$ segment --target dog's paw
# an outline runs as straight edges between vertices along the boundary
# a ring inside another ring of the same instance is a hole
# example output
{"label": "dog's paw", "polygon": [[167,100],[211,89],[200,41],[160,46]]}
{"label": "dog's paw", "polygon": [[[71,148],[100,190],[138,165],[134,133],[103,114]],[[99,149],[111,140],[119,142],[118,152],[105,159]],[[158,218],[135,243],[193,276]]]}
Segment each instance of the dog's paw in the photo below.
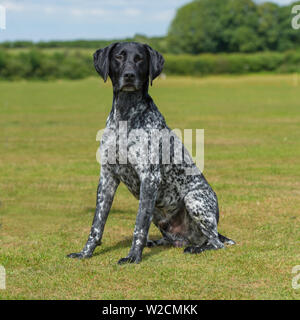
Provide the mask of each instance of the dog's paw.
{"label": "dog's paw", "polygon": [[203,247],[199,246],[189,246],[184,249],[184,253],[194,254],[198,254],[206,250]]}
{"label": "dog's paw", "polygon": [[207,250],[216,250],[220,249],[225,248],[223,244],[221,243],[216,243],[212,244],[205,244],[201,246],[189,246],[184,249],[184,253],[197,254],[201,253]]}
{"label": "dog's paw", "polygon": [[66,257],[70,258],[79,259],[84,259],[92,257],[90,256],[92,255],[87,255],[81,252],[77,253],[72,253],[66,256]]}
{"label": "dog's paw", "polygon": [[236,243],[234,240],[230,239],[227,238],[224,242],[224,244],[229,245],[235,245]]}
{"label": "dog's paw", "polygon": [[219,233],[218,232],[218,237],[221,242],[227,245],[235,245],[236,243],[235,241],[222,235]]}
{"label": "dog's paw", "polygon": [[158,245],[156,240],[147,240],[146,246],[150,248],[153,247],[154,247]]}
{"label": "dog's paw", "polygon": [[121,258],[118,262],[119,266],[120,265],[128,263],[137,263],[137,264],[141,262],[141,260],[142,260],[140,256],[136,255],[130,255],[124,258]]}

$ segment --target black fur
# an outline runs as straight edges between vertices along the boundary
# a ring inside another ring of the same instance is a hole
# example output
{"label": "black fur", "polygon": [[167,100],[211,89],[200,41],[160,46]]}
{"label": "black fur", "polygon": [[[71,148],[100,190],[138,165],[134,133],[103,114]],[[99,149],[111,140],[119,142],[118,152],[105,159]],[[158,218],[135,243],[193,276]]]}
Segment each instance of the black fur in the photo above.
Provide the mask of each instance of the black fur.
{"label": "black fur", "polygon": [[[105,132],[102,138],[100,147],[103,154],[111,149],[115,141],[111,133],[118,137],[117,144],[116,162],[102,164],[99,184],[97,192],[97,201],[96,210],[90,234],[87,243],[81,252],[69,254],[73,258],[84,258],[91,257],[96,246],[100,245],[105,223],[111,207],[116,190],[120,182],[124,183],[135,197],[140,200],[133,237],[132,246],[127,257],[120,259],[119,263],[137,263],[141,261],[143,249],[146,245],[150,246],[168,244],[176,246],[187,246],[184,252],[193,253],[199,253],[205,250],[224,248],[224,243],[235,244],[231,240],[217,233],[217,227],[219,212],[217,198],[215,193],[187,153],[183,163],[177,164],[174,160],[174,146],[178,139],[175,135],[171,140],[171,163],[163,165],[162,160],[165,150],[161,147],[162,139],[159,145],[159,163],[152,163],[143,161],[143,155],[138,148],[138,140],[129,139],[128,148],[120,143],[120,124],[126,121],[127,125],[127,139],[134,129],[141,129],[150,136],[153,129],[171,131],[166,124],[165,120],[148,94],[149,78],[151,83],[161,73],[164,63],[162,55],[147,45],[131,42],[113,44],[103,49],[97,50],[94,56],[95,69],[105,81],[109,75],[113,85],[113,100],[112,109],[107,120]],[[163,239],[155,241],[148,240],[148,231],[152,220],[162,233]],[[197,172],[193,175],[187,175],[185,168],[191,168]],[[123,154],[126,150],[129,161],[123,165]],[[187,151],[179,141],[183,151]]]}

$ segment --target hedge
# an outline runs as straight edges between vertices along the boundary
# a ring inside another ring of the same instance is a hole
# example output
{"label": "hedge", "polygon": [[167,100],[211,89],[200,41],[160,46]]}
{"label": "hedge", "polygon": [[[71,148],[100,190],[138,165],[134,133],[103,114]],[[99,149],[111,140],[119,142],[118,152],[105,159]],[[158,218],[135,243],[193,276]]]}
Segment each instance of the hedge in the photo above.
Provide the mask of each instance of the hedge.
{"label": "hedge", "polygon": [[[164,55],[166,61],[164,71],[168,75],[183,75],[198,76],[220,74],[238,74],[268,72],[281,73],[300,72],[300,51],[290,51],[285,53],[269,52],[250,54],[204,54],[192,56],[193,55],[172,55],[168,54]],[[69,50],[61,51],[50,51],[38,49],[33,49],[28,51],[18,51],[0,50],[0,79],[4,80],[31,79],[57,79],[61,78],[72,79],[78,79],[96,75],[93,63],[92,55],[83,50],[73,51]]]}

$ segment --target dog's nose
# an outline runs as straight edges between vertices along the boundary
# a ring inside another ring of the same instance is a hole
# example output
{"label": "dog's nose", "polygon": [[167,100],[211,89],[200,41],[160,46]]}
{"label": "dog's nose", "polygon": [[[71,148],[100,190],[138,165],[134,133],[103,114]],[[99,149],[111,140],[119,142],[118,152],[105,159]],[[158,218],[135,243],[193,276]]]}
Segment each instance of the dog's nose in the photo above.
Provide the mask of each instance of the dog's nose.
{"label": "dog's nose", "polygon": [[127,80],[132,80],[130,81],[134,80],[135,76],[136,75],[132,72],[128,72],[124,73],[124,79]]}

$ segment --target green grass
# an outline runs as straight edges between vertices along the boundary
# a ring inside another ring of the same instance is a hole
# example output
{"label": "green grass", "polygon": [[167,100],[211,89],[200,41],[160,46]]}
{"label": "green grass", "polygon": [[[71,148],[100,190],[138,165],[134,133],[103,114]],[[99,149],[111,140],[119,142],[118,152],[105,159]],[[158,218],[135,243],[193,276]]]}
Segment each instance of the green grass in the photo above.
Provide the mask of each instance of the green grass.
{"label": "green grass", "polygon": [[[82,261],[66,259],[66,254],[81,250],[87,238],[93,217],[99,169],[95,156],[97,148],[96,132],[103,128],[111,106],[112,92],[110,84],[95,78],[78,81],[32,82],[0,82],[0,219],[1,227],[0,264],[6,267],[7,289],[0,291],[0,299],[300,299],[300,290],[292,290],[292,267],[300,264],[299,244],[300,172],[300,89],[293,76],[254,76],[237,77],[171,78],[156,81],[151,89],[152,96],[171,128],[205,128],[205,175],[219,197],[220,209],[219,232],[236,240],[238,244],[223,250],[207,252],[199,255],[184,255],[181,248],[145,248],[142,264],[117,266],[118,259],[127,255],[131,242],[138,203],[122,184],[119,188],[104,233],[102,246],[97,248],[92,259]],[[150,238],[159,238],[159,232],[151,225]]]}

